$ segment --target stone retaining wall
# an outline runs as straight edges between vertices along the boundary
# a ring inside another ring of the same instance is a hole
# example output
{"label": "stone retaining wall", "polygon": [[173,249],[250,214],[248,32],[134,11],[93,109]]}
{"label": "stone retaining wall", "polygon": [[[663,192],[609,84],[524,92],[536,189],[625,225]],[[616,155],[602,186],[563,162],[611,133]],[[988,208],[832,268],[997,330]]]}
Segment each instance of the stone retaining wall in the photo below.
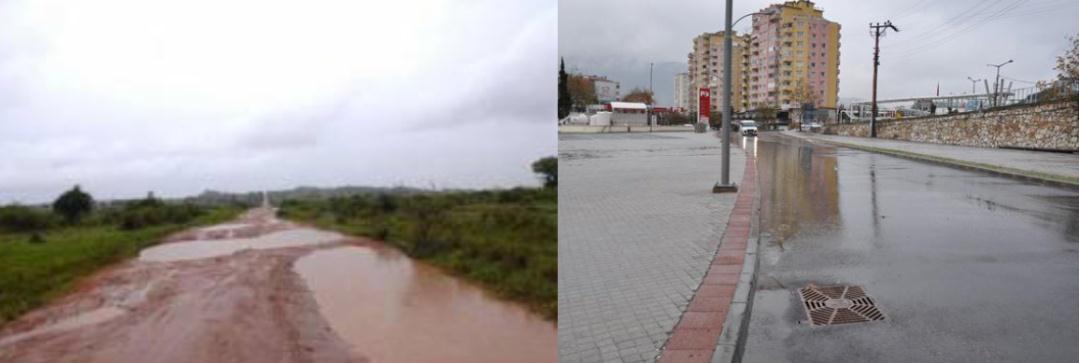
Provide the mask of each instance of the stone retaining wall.
{"label": "stone retaining wall", "polygon": [[[1010,107],[981,113],[977,112],[889,121],[878,121],[877,132],[879,138],[943,144],[983,147],[1010,147],[1057,150],[1079,151],[1079,116],[1073,103],[1060,102],[1039,105]],[[862,123],[825,125],[823,132],[832,135],[869,137],[869,123]]]}

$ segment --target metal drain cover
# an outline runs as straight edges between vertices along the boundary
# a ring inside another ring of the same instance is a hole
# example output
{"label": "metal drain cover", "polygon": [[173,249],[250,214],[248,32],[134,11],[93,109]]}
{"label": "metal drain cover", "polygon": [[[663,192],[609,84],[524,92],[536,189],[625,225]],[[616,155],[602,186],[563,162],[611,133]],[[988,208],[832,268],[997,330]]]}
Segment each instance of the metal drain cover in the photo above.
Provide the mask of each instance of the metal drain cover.
{"label": "metal drain cover", "polygon": [[841,286],[819,287],[812,284],[799,290],[801,298],[805,307],[810,324],[814,326],[822,326],[840,324],[865,322],[879,320],[884,320],[884,316],[877,307],[873,299],[866,295],[863,289],[858,286]]}

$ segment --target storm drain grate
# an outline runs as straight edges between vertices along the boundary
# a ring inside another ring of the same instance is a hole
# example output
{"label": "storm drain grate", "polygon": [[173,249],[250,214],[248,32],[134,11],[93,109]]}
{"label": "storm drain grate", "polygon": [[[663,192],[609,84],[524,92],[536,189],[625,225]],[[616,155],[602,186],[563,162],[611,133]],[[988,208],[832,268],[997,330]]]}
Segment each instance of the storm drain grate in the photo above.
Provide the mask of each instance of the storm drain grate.
{"label": "storm drain grate", "polygon": [[884,320],[884,316],[877,307],[873,299],[866,295],[863,289],[858,286],[841,286],[819,287],[812,284],[799,290],[803,302],[811,325],[818,326],[865,322],[879,320]]}

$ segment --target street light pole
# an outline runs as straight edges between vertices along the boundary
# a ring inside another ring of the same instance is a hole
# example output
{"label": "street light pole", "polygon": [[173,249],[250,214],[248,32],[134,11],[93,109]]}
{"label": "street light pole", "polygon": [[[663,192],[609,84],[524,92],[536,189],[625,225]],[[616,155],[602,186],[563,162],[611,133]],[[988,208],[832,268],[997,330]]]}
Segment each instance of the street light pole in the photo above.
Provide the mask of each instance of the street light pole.
{"label": "street light pole", "polygon": [[972,83],[972,96],[976,94],[976,82],[981,81],[983,80],[981,79],[973,79],[972,77],[968,76],[968,81],[969,79]]}
{"label": "street light pole", "polygon": [[732,71],[732,30],[733,26],[732,22],[733,0],[726,0],[724,42],[724,69],[722,115],[722,167],[720,183],[714,186],[713,192],[717,193],[737,191],[737,187],[730,181],[730,134],[732,83],[731,77]]}
{"label": "street light pole", "polygon": [[752,15],[771,14],[772,10],[744,15],[732,23],[733,0],[726,0],[724,39],[724,64],[722,124],[721,134],[722,142],[722,161],[721,180],[713,188],[713,193],[737,192],[737,186],[730,182],[730,135],[732,112],[731,100],[732,96],[732,45],[733,39],[732,29],[735,24],[745,18]]}
{"label": "street light pole", "polygon": [[1011,59],[1006,62],[999,64],[987,64],[987,66],[996,67],[996,75],[994,84],[992,105],[994,107],[998,106],[999,99],[1000,81],[1000,68],[1008,64],[1014,62]]}

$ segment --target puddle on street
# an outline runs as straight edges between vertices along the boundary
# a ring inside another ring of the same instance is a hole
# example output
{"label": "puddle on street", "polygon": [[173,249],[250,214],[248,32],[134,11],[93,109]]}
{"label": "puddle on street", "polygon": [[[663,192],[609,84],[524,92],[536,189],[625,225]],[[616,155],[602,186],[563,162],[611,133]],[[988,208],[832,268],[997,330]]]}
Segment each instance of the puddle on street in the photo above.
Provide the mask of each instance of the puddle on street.
{"label": "puddle on street", "polygon": [[138,260],[156,262],[198,259],[229,255],[245,249],[268,249],[328,243],[336,241],[343,238],[340,234],[307,228],[297,228],[265,234],[257,237],[214,240],[201,240],[163,244],[141,251]]}
{"label": "puddle on street", "polygon": [[294,267],[313,292],[321,312],[335,332],[350,345],[355,353],[376,362],[480,362],[557,362],[556,326],[520,306],[495,299],[478,288],[457,280],[428,265],[417,263],[392,248],[348,246],[316,251],[297,260]]}

